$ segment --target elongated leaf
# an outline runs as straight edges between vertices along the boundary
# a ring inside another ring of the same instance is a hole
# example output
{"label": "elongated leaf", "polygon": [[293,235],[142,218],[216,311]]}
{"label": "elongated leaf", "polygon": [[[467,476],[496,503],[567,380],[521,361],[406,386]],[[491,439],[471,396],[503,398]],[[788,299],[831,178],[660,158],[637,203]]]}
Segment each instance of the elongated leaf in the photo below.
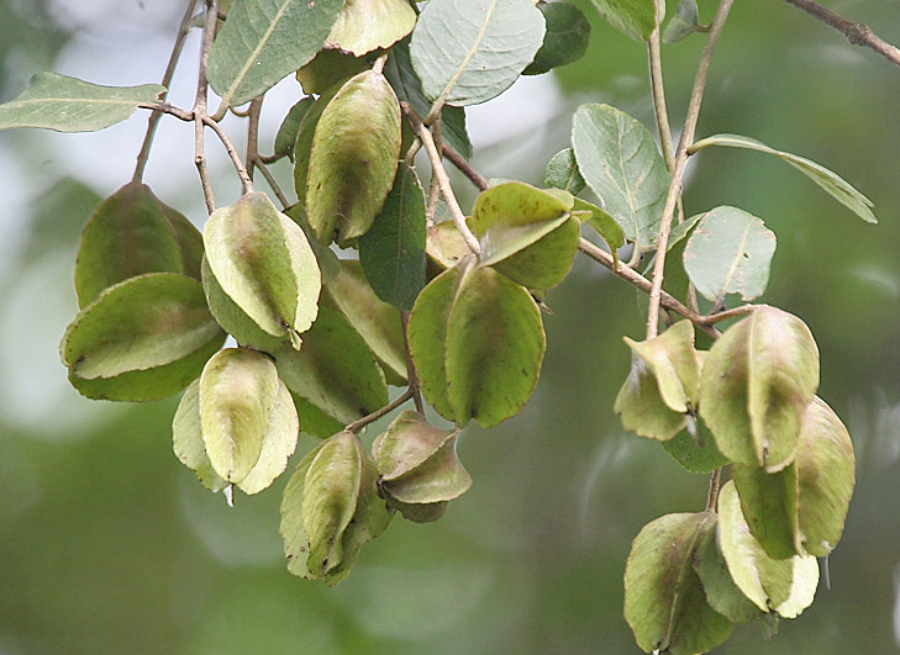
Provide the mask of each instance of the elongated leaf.
{"label": "elongated leaf", "polygon": [[304,522],[303,507],[304,488],[307,474],[312,463],[321,451],[330,442],[324,441],[304,456],[291,476],[284,491],[280,508],[281,517],[280,530],[284,544],[284,551],[288,561],[287,566],[290,573],[309,580],[310,576],[307,566],[310,545]]}
{"label": "elongated leaf", "polygon": [[359,239],[359,252],[360,262],[371,286],[380,299],[402,310],[410,310],[426,282],[426,231],[425,198],[415,169],[402,165],[381,211],[375,219],[371,229]]}
{"label": "elongated leaf", "polygon": [[326,285],[323,297],[323,304],[340,312],[350,325],[361,336],[381,365],[389,382],[402,387],[406,380],[406,360],[402,325],[400,313],[396,308],[379,299],[367,281],[359,262],[352,260],[342,260],[340,272]]}
{"label": "elongated leaf", "polygon": [[199,279],[203,247],[201,234],[183,215],[160,201],[145,184],[128,183],[103,202],[94,213],[84,229],[75,268],[75,285],[81,308],[85,307],[105,289],[134,276],[156,272],[178,273]]}
{"label": "elongated leaf", "polygon": [[670,178],[652,135],[642,124],[624,112],[608,105],[588,104],[578,108],[573,119],[572,142],[579,169],[587,184],[601,200],[603,209],[621,225],[627,238],[643,251],[652,250],[655,246]]}
{"label": "elongated leaf", "polygon": [[754,150],[775,156],[785,161],[805,175],[830,195],[865,221],[871,223],[878,223],[872,211],[873,203],[855,188],[835,173],[817,163],[800,156],[774,149],[752,138],[733,134],[719,134],[699,140],[691,148],[692,153],[709,146],[726,146]]}
{"label": "elongated leaf", "polygon": [[[426,116],[430,109],[430,102],[424,95],[421,82],[412,66],[409,50],[409,37],[391,47],[384,71],[385,74],[400,101],[407,102],[420,118]],[[455,107],[445,106],[441,111],[443,141],[466,159],[472,156],[472,148],[466,130],[464,107]]]}
{"label": "elongated leaf", "polygon": [[771,474],[759,467],[734,464],[732,470],[734,485],[740,499],[742,512],[751,533],[770,557],[781,560],[790,558],[798,554],[805,554],[800,543],[798,519],[798,474],[795,462],[780,471]]}
{"label": "elongated leaf", "polygon": [[528,291],[490,268],[475,268],[464,276],[452,307],[447,328],[446,356],[447,394],[458,425],[463,426],[471,419],[487,429],[516,414],[529,399],[538,381],[546,342],[539,309]]}
{"label": "elongated leaf", "polygon": [[[306,201],[310,160],[315,132],[324,110],[342,87],[344,83],[338,83],[324,90],[306,112],[301,120],[293,149],[294,157],[294,185],[300,207],[305,207]],[[303,220],[306,221],[305,213]]]}
{"label": "elongated leaf", "polygon": [[801,422],[807,405],[815,395],[819,377],[818,350],[809,330],[801,320],[776,308],[763,307],[733,326],[714,344],[706,358],[701,376],[700,413],[712,431],[721,452],[734,461],[752,466],[763,466],[770,472],[776,472],[792,462],[797,447]]}
{"label": "elongated leaf", "polygon": [[763,612],[774,611],[786,618],[794,618],[812,603],[819,578],[818,564],[813,556],[795,556],[789,559],[777,560],[770,558],[762,547],[751,534],[741,511],[740,501],[733,482],[729,481],[721,489],[718,502],[719,524],[719,541],[723,555],[735,584]]}
{"label": "elongated leaf", "polygon": [[280,379],[275,399],[269,411],[260,454],[256,464],[238,484],[239,488],[247,494],[255,494],[269,487],[286,469],[289,459],[295,450],[299,434],[299,424],[298,415],[289,390]]}
{"label": "elongated leaf", "polygon": [[617,250],[625,245],[625,236],[624,231],[620,224],[605,211],[593,204],[576,197],[574,201],[572,214],[581,221],[589,225],[602,237],[609,247],[615,260],[618,261]]}
{"label": "elongated leaf", "polygon": [[[69,326],[61,344],[62,360],[69,367],[71,376],[83,380],[111,379],[130,372],[149,371],[190,358],[194,354],[217,350],[224,336],[208,311],[199,280],[172,273],[153,273],[129,279],[106,290],[81,312]],[[160,397],[177,392],[200,373],[191,366],[183,375],[191,375],[179,386]]]}
{"label": "elongated leaf", "polygon": [[316,316],[321,280],[316,258],[303,232],[298,225],[277,210],[265,194],[256,192],[244,196],[231,206],[216,210],[207,221],[203,236],[210,268],[225,294],[268,334],[279,338],[288,337],[298,347],[300,334],[309,328]]}
{"label": "elongated leaf", "polygon": [[421,80],[425,95],[432,100],[441,99],[450,105],[462,106],[482,103],[500,94],[509,87],[532,60],[543,42],[545,26],[542,14],[529,0],[436,0],[426,5],[413,32],[410,49],[413,66]]}
{"label": "elongated leaf", "polygon": [[[656,25],[656,10],[654,0],[592,0],[599,13],[615,27],[633,39],[648,41]],[[660,3],[663,8],[665,3]]]}
{"label": "elongated leaf", "polygon": [[720,301],[728,293],[739,293],[744,301],[752,300],[763,294],[768,282],[770,268],[776,245],[775,234],[764,226],[762,220],[740,209],[725,206],[716,208],[704,215],[689,239],[683,257],[685,270],[698,291],[709,300]]}
{"label": "elongated leaf", "polygon": [[206,450],[214,469],[219,476],[231,483],[241,483],[258,462],[268,427],[269,416],[279,391],[279,381],[274,363],[269,357],[251,350],[231,348],[221,351],[208,361],[200,380],[199,402],[201,429]]}
{"label": "elongated leaf", "polygon": [[625,618],[634,632],[637,643],[646,652],[663,652],[675,655],[689,655],[705,652],[727,639],[732,629],[732,623],[710,607],[700,580],[692,564],[697,549],[716,525],[716,515],[711,513],[671,514],[659,518],[644,527],[634,541],[627,561],[625,575]]}
{"label": "elongated leaf", "polygon": [[274,154],[280,156],[288,156],[292,161],[294,158],[294,148],[297,138],[302,120],[306,113],[314,103],[313,97],[305,97],[292,106],[283,120],[276,135],[274,146]]}
{"label": "elongated leaf", "polygon": [[325,108],[316,127],[310,155],[306,195],[307,219],[314,234],[321,243],[328,244],[335,236],[340,246],[364,234],[370,229],[392,186],[398,165],[401,140],[400,111],[398,100],[383,74],[368,70],[348,80]]}
{"label": "elongated leaf", "polygon": [[406,36],[411,32],[416,22],[416,13],[406,0],[350,0],[345,2],[326,41],[327,48],[336,48],[360,56],[377,49],[385,49]]}
{"label": "elongated leaf", "polygon": [[[363,339],[338,312],[323,307],[313,327],[305,335],[301,351],[286,347],[275,353],[279,374],[291,391],[329,417],[344,425],[374,411],[388,403],[388,395],[384,375],[375,358]],[[311,427],[304,417],[303,408],[297,403],[304,431],[310,432]],[[329,434],[313,433],[324,438]]]}
{"label": "elongated leaf", "polygon": [[24,91],[16,99],[0,105],[0,130],[25,127],[42,128],[62,132],[86,132],[100,130],[128,119],[138,107],[155,105],[166,89],[162,86],[153,84],[130,87],[115,87],[95,85],[84,81],[50,72],[42,72],[33,76]]}
{"label": "elongated leaf", "polygon": [[322,47],[336,19],[342,4],[342,0],[237,0],[211,49],[207,71],[210,84],[228,105],[241,105],[266,91],[283,78],[310,61]]}
{"label": "elongated leaf", "polygon": [[589,21],[582,11],[574,5],[563,2],[538,2],[537,6],[543,14],[546,22],[546,33],[542,45],[531,64],[523,71],[523,75],[535,75],[544,73],[554,68],[575,62],[583,57],[589,44],[591,30]]}

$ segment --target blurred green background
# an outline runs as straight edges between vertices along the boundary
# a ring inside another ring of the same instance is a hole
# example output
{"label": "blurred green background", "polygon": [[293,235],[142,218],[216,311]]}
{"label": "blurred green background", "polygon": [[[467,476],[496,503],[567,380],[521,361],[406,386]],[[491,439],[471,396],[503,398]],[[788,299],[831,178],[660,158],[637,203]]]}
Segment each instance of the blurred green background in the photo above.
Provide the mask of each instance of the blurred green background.
{"label": "blurred green background", "polygon": [[[366,547],[350,579],[334,590],[293,577],[285,570],[278,531],[278,507],[284,479],[257,497],[239,496],[234,510],[202,488],[172,453],[170,424],[177,400],[137,406],[90,402],[69,389],[55,348],[76,307],[70,276],[81,227],[98,201],[129,180],[146,120],[140,116],[100,134],[60,135],[29,131],[0,133],[0,623],[0,655],[137,654],[520,654],[639,653],[622,615],[622,574],[631,541],[644,524],[665,513],[703,509],[707,479],[682,471],[659,446],[624,433],[610,408],[630,363],[622,335],[640,338],[644,329],[637,294],[581,258],[566,283],[548,296],[548,352],[539,389],[521,415],[489,432],[467,429],[459,451],[476,484],[436,525],[416,526],[396,518],[386,534]],[[737,205],[763,218],[779,239],[769,290],[762,300],[796,313],[810,325],[823,355],[821,392],[849,427],[857,450],[858,482],[842,542],[830,559],[831,588],[820,587],[814,605],[767,640],[760,625],[742,626],[716,654],[889,653],[900,651],[900,347],[900,70],[777,0],[737,2],[713,66],[697,136],[734,131],[811,158],[845,176],[875,202],[880,225],[865,225],[785,164],[755,153],[706,150],[691,164],[685,201],[689,214],[723,204]],[[158,81],[183,4],[172,0],[6,0],[0,3],[0,100],[17,96],[30,74],[48,68],[110,85]],[[644,49],[604,26],[583,3],[595,26],[588,58],[553,74],[527,80],[493,103],[469,111],[478,168],[489,177],[516,177],[540,183],[545,162],[568,142],[571,112],[582,101],[607,101],[650,123]],[[192,160],[192,129],[167,120],[146,178],[159,196],[200,223],[204,214]],[[703,39],[697,36],[663,50],[673,124],[680,124]],[[896,0],[841,0],[825,3],[900,43],[900,7]],[[196,63],[194,39],[171,92],[175,104],[190,105]],[[289,79],[268,103],[264,131],[270,138],[297,91]],[[220,205],[230,203],[239,191],[210,141]],[[710,19],[714,3],[700,0],[702,18]]]}

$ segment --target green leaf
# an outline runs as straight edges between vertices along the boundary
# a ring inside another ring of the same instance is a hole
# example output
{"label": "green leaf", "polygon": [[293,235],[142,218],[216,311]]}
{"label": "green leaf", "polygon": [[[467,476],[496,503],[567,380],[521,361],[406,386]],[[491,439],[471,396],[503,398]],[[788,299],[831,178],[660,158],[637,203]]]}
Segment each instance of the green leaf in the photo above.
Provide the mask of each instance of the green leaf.
{"label": "green leaf", "polygon": [[449,501],[458,497],[471,486],[472,480],[457,457],[456,450],[458,431],[440,429],[430,425],[422,415],[411,411],[404,411],[392,423],[386,432],[378,436],[373,443],[373,453],[380,476],[380,489],[390,506],[402,512],[407,519],[418,522],[425,522],[439,518]]}
{"label": "green leaf", "polygon": [[401,141],[400,110],[397,98],[383,74],[368,70],[348,80],[323,111],[316,127],[309,159],[309,171],[306,190],[307,219],[314,234],[321,243],[328,244],[336,236],[339,246],[369,231],[392,186],[397,168]]}
{"label": "green leaf", "polygon": [[801,320],[776,308],[763,306],[728,329],[710,350],[702,369],[699,411],[713,433],[720,451],[731,460],[747,465],[764,467],[768,472],[776,472],[793,461],[799,437],[800,425],[807,405],[814,397],[819,378],[818,350],[809,329]]}
{"label": "green leaf", "polygon": [[715,440],[698,417],[688,417],[687,430],[683,430],[671,439],[662,442],[663,447],[682,467],[691,472],[707,474],[730,463],[728,459],[719,450],[716,445]]}
{"label": "green leaf", "polygon": [[855,481],[853,449],[846,428],[824,401],[816,397],[807,407],[803,420],[795,462],[779,472],[771,475],[755,467],[734,466],[733,477],[741,502],[742,510],[752,533],[772,558],[781,559],[798,554],[809,554],[821,557],[828,555],[840,539]]}
{"label": "green leaf", "polygon": [[479,104],[497,96],[508,88],[533,59],[543,42],[545,30],[543,15],[529,0],[433,0],[426,5],[412,34],[410,53],[413,66],[422,82],[424,93],[430,99],[456,106]]}
{"label": "green leaf", "polygon": [[341,260],[341,271],[326,285],[323,300],[324,305],[340,312],[357,333],[358,332],[378,360],[389,383],[404,387],[406,381],[407,369],[402,323],[400,313],[396,308],[384,302],[377,297],[368,283],[359,262],[351,260]]}
{"label": "green leaf", "polygon": [[764,614],[737,586],[732,578],[718,542],[716,530],[709,530],[702,535],[695,552],[693,566],[702,583],[707,601],[713,609],[734,623],[746,623]]}
{"label": "green leaf", "polygon": [[[310,160],[315,133],[317,126],[325,109],[334,97],[341,89],[343,84],[339,83],[324,90],[319,97],[305,113],[299,127],[296,141],[293,148],[294,158],[293,174],[295,191],[298,198],[297,206],[306,207],[306,201]],[[304,212],[304,222],[306,220]]]}
{"label": "green leaf", "polygon": [[637,342],[625,337],[626,342],[632,350],[632,368],[616,399],[614,411],[621,415],[623,427],[641,436],[667,442],[688,425],[688,414],[697,404],[700,368],[694,346],[693,325],[688,321],[681,321],[661,335],[642,342]]}
{"label": "green leaf", "polygon": [[283,120],[276,135],[274,146],[274,154],[278,156],[288,156],[293,162],[294,156],[294,148],[303,118],[314,102],[313,97],[306,97],[294,104],[290,109]]}
{"label": "green leaf", "polygon": [[231,206],[216,210],[207,221],[203,236],[210,268],[223,291],[266,333],[279,338],[289,337],[295,347],[299,346],[299,334],[307,330],[315,319],[321,283],[316,258],[303,232],[298,225],[277,210],[265,194],[254,192],[244,196]]}
{"label": "green leaf", "polygon": [[339,49],[360,56],[377,49],[386,49],[410,33],[416,22],[416,13],[406,0],[346,0],[326,41],[326,47]]}
{"label": "green leaf", "polygon": [[528,291],[490,268],[474,268],[464,275],[451,310],[447,326],[446,357],[447,393],[457,425],[464,426],[472,417],[481,427],[489,428],[516,414],[528,400],[538,381],[546,342],[539,309]]}
{"label": "green leaf", "polygon": [[207,73],[210,85],[226,104],[233,106],[244,104],[266,91],[286,76],[310,61],[322,47],[336,19],[343,0],[319,0],[311,3],[306,0],[237,0],[210,51]]}
{"label": "green leaf", "polygon": [[410,310],[420,292],[426,284],[426,230],[425,197],[415,169],[403,164],[398,172],[394,184],[370,230],[359,239],[359,258],[367,279],[380,299],[402,310]]}
{"label": "green leaf", "polygon": [[693,144],[690,149],[692,153],[709,146],[722,146],[748,149],[773,155],[785,161],[808,177],[830,195],[865,221],[871,223],[878,223],[872,211],[873,203],[845,180],[830,170],[808,159],[789,153],[774,149],[752,138],[731,134],[718,134],[701,140]]}
{"label": "green leaf", "polygon": [[698,292],[711,301],[721,301],[728,293],[739,293],[744,301],[752,300],[763,294],[768,282],[770,268],[776,245],[775,233],[765,228],[762,220],[742,210],[732,207],[725,206],[715,208],[703,216],[690,238],[685,249],[683,259],[685,269]]}
{"label": "green leaf", "polygon": [[342,431],[326,440],[319,449],[306,474],[302,500],[303,523],[309,539],[309,551],[306,565],[312,579],[323,579],[329,571],[339,565],[344,555],[342,536],[352,520],[356,510],[360,488],[363,453],[356,436],[350,432]]}
{"label": "green leaf", "polygon": [[[491,266],[519,284],[534,289],[549,289],[559,284],[570,270],[578,245],[580,226],[576,220],[569,218],[572,198],[568,193],[556,190],[543,191],[519,182],[508,182],[493,187],[481,193],[476,201],[470,225],[481,246],[480,266]],[[562,194],[565,198],[558,197],[556,193]]]}
{"label": "green leaf", "polygon": [[203,286],[209,309],[216,321],[239,345],[253,348],[262,352],[273,353],[279,349],[288,340],[287,336],[279,338],[271,335],[266,332],[231,299],[223,290],[210,269],[208,261],[204,257],[201,268]]}
{"label": "green leaf", "polygon": [[365,58],[361,57],[355,57],[351,54],[341,50],[323,49],[308,63],[297,71],[295,76],[306,94],[312,94],[321,95],[335,85],[339,85],[351,77],[362,72],[370,67]]}
{"label": "green leaf", "polygon": [[[421,82],[412,66],[409,50],[409,37],[391,47],[384,71],[385,74],[400,101],[407,102],[418,116],[425,117],[429,112],[431,103],[424,95]],[[441,116],[443,142],[452,148],[465,158],[471,157],[472,149],[466,130],[464,107],[450,107],[446,106],[442,109]]]}
{"label": "green leaf", "polygon": [[308,579],[310,575],[307,566],[310,545],[304,522],[303,507],[304,488],[307,474],[312,463],[323,448],[331,442],[324,441],[308,453],[300,462],[288,482],[283,493],[280,509],[281,516],[280,531],[284,544],[284,551],[288,560],[287,567],[290,573]]}
{"label": "green leaf", "polygon": [[606,242],[613,255],[614,259],[618,262],[617,250],[625,245],[625,236],[624,231],[620,224],[606,212],[595,205],[580,198],[575,198],[572,212],[575,217],[591,226]]}
{"label": "green leaf", "polygon": [[696,0],[680,0],[675,13],[663,31],[661,37],[663,43],[673,43],[684,39],[696,32],[706,31],[699,21],[699,12]]}
{"label": "green leaf", "polygon": [[251,350],[233,348],[220,351],[209,360],[200,379],[199,402],[201,429],[206,450],[214,469],[219,476],[231,483],[240,483],[254,467],[259,459],[268,426],[269,415],[279,390],[279,381],[274,363],[269,357]]}
{"label": "green leaf", "polygon": [[212,492],[219,492],[229,484],[223,479],[216,473],[206,452],[206,447],[203,441],[199,405],[199,379],[195,379],[187,388],[182,397],[173,419],[173,447],[176,455],[189,469],[193,470],[202,484]]}
{"label": "green leaf", "polygon": [[152,84],[130,87],[115,87],[95,85],[84,81],[50,72],[42,72],[33,76],[24,91],[15,99],[0,105],[0,130],[25,127],[42,128],[62,132],[87,132],[100,130],[128,119],[139,106],[155,106],[166,90],[163,86]]}
{"label": "green leaf", "polygon": [[450,315],[462,277],[462,273],[459,267],[453,267],[442,273],[431,281],[420,294],[411,313],[408,328],[409,347],[419,377],[422,391],[426,399],[437,412],[446,419],[452,420],[456,417],[448,395],[446,356],[446,345]]}
{"label": "green leaf", "polygon": [[[326,415],[345,425],[387,405],[388,395],[384,375],[365,341],[338,312],[322,307],[314,325],[304,336],[304,342],[301,351],[286,346],[275,354],[279,374],[291,391],[305,400]],[[303,409],[298,405],[304,431],[310,432],[310,427],[303,414]],[[329,435],[316,433],[316,436],[324,437]]]}
{"label": "green leaf", "polygon": [[575,196],[582,191],[586,184],[578,168],[573,149],[567,148],[556,153],[548,163],[545,173],[545,184],[549,187],[565,190]]}
{"label": "green leaf", "polygon": [[130,278],[147,273],[162,272],[180,273],[200,280],[200,264],[203,254],[202,236],[186,217],[160,201],[145,184],[131,182],[122,187],[100,205],[84,228],[75,267],[75,285],[80,307],[84,308],[105,289]]}
{"label": "green leaf", "polygon": [[716,514],[705,512],[694,514],[672,514],[661,517],[645,526],[634,540],[625,569],[625,594],[624,613],[639,646],[646,652],[664,652],[673,655],[691,655],[705,652],[726,640],[732,630],[732,623],[709,606],[700,580],[692,564],[698,547],[716,526]]}
{"label": "green leaf", "polygon": [[572,142],[579,169],[588,185],[601,200],[603,209],[622,226],[626,237],[642,251],[652,250],[655,246],[670,178],[652,135],[642,124],[627,114],[609,105],[587,104],[578,108],[573,119]]}
{"label": "green leaf", "polygon": [[546,24],[546,32],[543,42],[534,59],[523,71],[522,75],[535,75],[544,73],[554,68],[575,62],[583,57],[589,44],[591,29],[588,19],[577,6],[563,2],[537,2],[537,8],[543,13]]}
{"label": "green leaf", "polygon": [[728,481],[721,489],[718,502],[719,524],[719,542],[725,560],[733,580],[743,593],[763,612],[775,612],[785,618],[794,618],[812,603],[818,582],[819,573],[816,559],[811,556],[795,556],[789,559],[777,560],[770,558],[756,539],[752,536],[742,514],[740,501],[732,481]]}
{"label": "green leaf", "polygon": [[224,335],[209,313],[200,283],[192,278],[172,273],[152,273],[129,279],[104,291],[73,320],[61,342],[61,356],[69,371],[71,383],[86,396],[114,400],[156,400],[178,392],[199,375],[204,363],[222,345]]}
{"label": "green leaf", "polygon": [[258,461],[242,481],[238,482],[238,487],[247,494],[255,494],[267,488],[286,470],[289,459],[295,450],[300,431],[298,415],[289,390],[280,379],[275,400],[268,413],[267,424]]}
{"label": "green leaf", "polygon": [[[594,5],[600,14],[613,26],[631,38],[640,41],[648,41],[656,25],[656,9],[654,0],[593,0]],[[661,5],[664,13],[664,1]]]}

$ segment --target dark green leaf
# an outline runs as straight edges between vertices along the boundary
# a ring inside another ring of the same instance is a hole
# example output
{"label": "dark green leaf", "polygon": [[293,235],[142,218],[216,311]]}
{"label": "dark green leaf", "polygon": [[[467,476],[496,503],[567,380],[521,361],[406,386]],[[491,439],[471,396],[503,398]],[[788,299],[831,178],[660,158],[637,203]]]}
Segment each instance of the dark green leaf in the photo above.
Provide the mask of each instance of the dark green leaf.
{"label": "dark green leaf", "polygon": [[391,190],[371,229],[359,239],[359,255],[361,264],[368,280],[378,297],[402,310],[410,310],[426,282],[426,231],[425,198],[415,170],[402,164]]}
{"label": "dark green leaf", "polygon": [[698,141],[691,148],[692,153],[709,146],[719,146],[734,147],[754,150],[775,156],[785,161],[808,177],[821,188],[868,223],[878,223],[871,209],[873,203],[846,181],[830,170],[808,159],[789,153],[774,149],[752,138],[731,134],[719,134]]}
{"label": "dark green leaf", "polygon": [[321,95],[333,86],[339,84],[367,69],[369,65],[365,58],[355,57],[351,54],[340,50],[328,49],[323,49],[307,64],[297,71],[296,78],[307,95],[314,94]]}
{"label": "dark green leaf", "polygon": [[531,64],[523,71],[523,75],[535,75],[544,73],[554,68],[575,62],[583,57],[589,44],[591,30],[589,20],[577,6],[563,2],[538,2],[537,6],[545,16],[546,32],[542,45]]}
{"label": "dark green leaf", "polygon": [[673,438],[662,442],[663,448],[683,467],[688,471],[707,474],[731,462],[718,450],[714,439],[705,427],[699,417],[688,417],[687,430],[682,430]]}
{"label": "dark green leaf", "polygon": [[532,60],[543,42],[545,26],[542,14],[529,0],[433,0],[424,7],[412,36],[410,51],[413,66],[422,82],[424,93],[430,99],[456,106],[463,106],[482,103],[500,94],[509,87]]}
{"label": "dark green leaf", "polygon": [[160,201],[146,185],[131,182],[122,187],[100,205],[86,225],[82,236],[75,268],[75,284],[80,307],[85,307],[105,289],[134,276],[156,272],[180,273],[200,280],[200,263],[203,253],[202,237],[199,232],[183,215]]}
{"label": "dark green leaf", "polygon": [[226,104],[234,106],[244,104],[269,89],[286,76],[310,61],[322,47],[336,19],[343,0],[318,0],[311,2],[304,0],[237,0],[211,49],[207,71],[209,83]]}
{"label": "dark green leaf", "polygon": [[[407,102],[418,116],[424,117],[428,114],[431,104],[422,91],[422,85],[410,61],[409,46],[409,39],[407,38],[392,47],[386,63],[384,72],[400,101]],[[444,107],[441,112],[443,141],[466,159],[472,156],[472,148],[466,130],[464,107]]]}
{"label": "dark green leaf", "polygon": [[314,102],[314,98],[307,97],[302,99],[293,105],[283,120],[276,135],[274,146],[274,154],[280,156],[288,156],[292,161],[294,158],[294,146],[296,142],[300,127],[303,118]]}
{"label": "dark green leaf", "polygon": [[735,623],[746,623],[761,616],[763,612],[738,588],[731,576],[717,539],[717,530],[709,530],[704,534],[699,542],[695,553],[693,565],[702,583],[707,601],[713,609]]}
{"label": "dark green leaf", "polygon": [[573,120],[572,142],[579,169],[586,182],[601,200],[603,209],[622,226],[626,237],[643,251],[655,248],[670,177],[651,133],[639,122],[624,112],[607,105],[587,104],[578,108]]}
{"label": "dark green leaf", "polygon": [[[599,13],[615,27],[633,39],[640,41],[648,41],[656,25],[656,9],[654,0],[592,0]],[[664,8],[665,4],[661,2],[661,7]]]}
{"label": "dark green leaf", "polygon": [[54,73],[41,72],[31,78],[26,89],[16,99],[0,105],[0,130],[25,127],[43,128],[61,132],[86,132],[100,130],[128,119],[139,106],[154,106],[166,90],[163,86],[153,84],[131,87],[113,87],[97,85]]}
{"label": "dark green leaf", "polygon": [[744,301],[754,300],[764,292],[768,282],[770,268],[776,245],[775,234],[766,228],[761,219],[734,207],[723,206],[715,208],[703,216],[687,243],[683,258],[685,269],[698,292],[711,301],[721,301],[728,293],[739,293]]}

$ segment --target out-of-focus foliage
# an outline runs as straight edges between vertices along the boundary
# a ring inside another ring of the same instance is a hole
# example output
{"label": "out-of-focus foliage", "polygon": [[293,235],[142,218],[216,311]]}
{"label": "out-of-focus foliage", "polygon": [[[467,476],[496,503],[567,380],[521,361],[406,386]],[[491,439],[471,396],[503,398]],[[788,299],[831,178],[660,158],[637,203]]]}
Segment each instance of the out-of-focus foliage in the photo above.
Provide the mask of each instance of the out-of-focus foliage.
{"label": "out-of-focus foliage", "polygon": [[[91,191],[69,179],[47,186],[47,169],[59,171],[65,141],[24,134],[0,134],[0,171],[11,157],[28,172],[29,190],[0,177],[1,198],[26,193],[15,209],[32,213],[14,252],[4,251],[0,291],[0,577],[0,653],[315,653],[325,655],[351,653],[549,653],[638,652],[622,613],[622,576],[631,542],[643,525],[666,513],[702,511],[707,477],[684,473],[654,444],[626,436],[611,410],[631,357],[619,334],[640,338],[643,320],[635,291],[578,258],[568,280],[544,299],[554,313],[544,317],[548,346],[542,379],[531,402],[519,416],[485,434],[470,425],[458,444],[475,484],[437,524],[423,527],[397,521],[390,534],[369,544],[352,577],[335,590],[299,582],[285,572],[278,527],[282,477],[267,494],[239,498],[235,509],[205,491],[173,455],[170,440],[174,401],[112,408],[68,399],[53,404],[45,397],[64,388],[66,372],[51,352],[76,306],[74,289],[56,289],[71,269],[80,228],[98,203]],[[762,218],[780,237],[765,300],[804,318],[823,354],[819,392],[846,421],[857,452],[857,484],[840,547],[829,560],[830,581],[800,621],[782,623],[776,640],[761,641],[757,624],[739,627],[716,654],[895,652],[896,575],[900,551],[900,426],[900,301],[900,186],[898,180],[900,71],[780,2],[737,3],[717,53],[698,133],[702,137],[735,128],[779,149],[802,153],[851,179],[877,205],[880,225],[867,226],[774,158],[722,148],[703,151],[688,182],[687,216],[727,202]],[[649,123],[643,47],[604,24],[584,2],[594,33],[586,58],[554,72],[573,107],[585,97],[619,106]],[[0,76],[2,100],[12,98],[32,71],[49,67],[63,36],[46,16],[67,3],[41,3],[33,10],[10,0],[0,6],[0,47],[6,66]],[[702,38],[694,36],[664,48],[670,110],[676,123],[682,115]],[[868,1],[846,9],[894,42],[900,41],[900,26],[891,3]],[[568,145],[568,125],[517,136],[541,152],[540,162]],[[502,163],[501,144],[477,163],[488,176],[522,175]],[[290,467],[313,447],[313,439],[303,438]],[[362,438],[367,444],[387,426],[375,425]]]}

